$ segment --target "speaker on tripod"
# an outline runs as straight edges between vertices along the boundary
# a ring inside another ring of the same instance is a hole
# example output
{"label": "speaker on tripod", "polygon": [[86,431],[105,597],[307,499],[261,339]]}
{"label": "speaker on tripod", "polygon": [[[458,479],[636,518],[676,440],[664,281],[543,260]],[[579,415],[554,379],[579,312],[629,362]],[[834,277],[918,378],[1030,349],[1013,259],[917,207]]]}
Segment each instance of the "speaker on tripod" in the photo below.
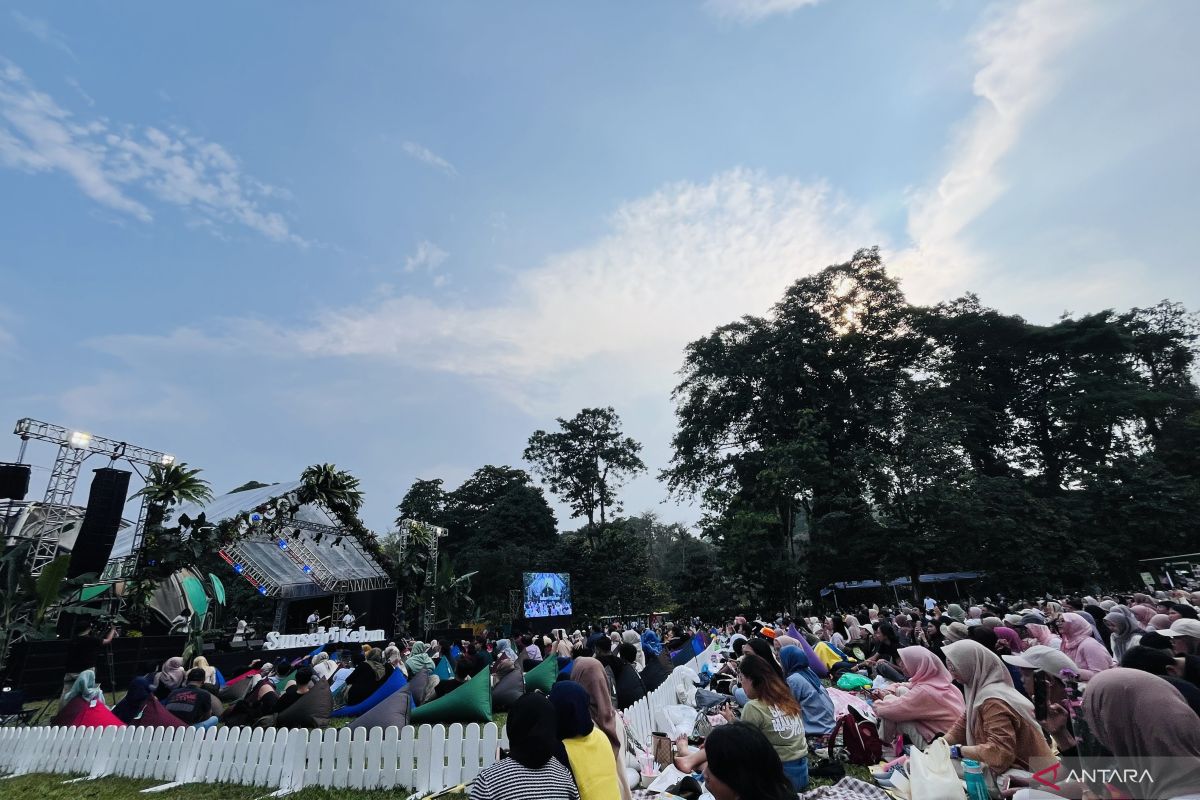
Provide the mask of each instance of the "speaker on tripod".
{"label": "speaker on tripod", "polygon": [[67,575],[69,578],[92,572],[100,573],[107,563],[120,525],[131,474],[127,471],[110,468],[95,469],[84,518],[71,554]]}

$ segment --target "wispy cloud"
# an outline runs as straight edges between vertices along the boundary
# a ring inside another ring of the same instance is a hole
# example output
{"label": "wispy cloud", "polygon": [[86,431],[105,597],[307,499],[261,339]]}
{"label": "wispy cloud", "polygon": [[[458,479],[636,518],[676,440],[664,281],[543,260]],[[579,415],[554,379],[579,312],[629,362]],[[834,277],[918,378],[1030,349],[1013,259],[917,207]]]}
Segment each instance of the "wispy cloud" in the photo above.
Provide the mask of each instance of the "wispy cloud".
{"label": "wispy cloud", "polygon": [[1069,0],[1030,0],[1016,5],[1003,4],[990,8],[988,20],[971,39],[979,65],[972,86],[979,103],[953,135],[948,163],[936,185],[915,192],[909,203],[908,231],[914,246],[897,255],[897,267],[910,275],[922,276],[918,282],[932,290],[961,289],[962,280],[980,267],[980,254],[963,239],[964,230],[996,201],[1007,188],[1001,168],[1003,158],[1016,146],[1027,123],[1055,94],[1059,86],[1055,60],[1096,24],[1100,10],[1097,5]]}
{"label": "wispy cloud", "polygon": [[223,147],[176,126],[166,130],[151,126],[114,125],[101,117],[84,122],[62,107],[51,96],[38,90],[24,72],[12,63],[0,59],[0,165],[28,172],[62,173],[70,177],[85,195],[106,207],[144,222],[153,220],[152,200],[186,210],[194,220],[214,228],[230,224],[242,225],[273,240],[304,245],[306,241],[291,232],[285,218],[278,212],[264,208],[261,201],[278,196],[278,191],[243,173],[239,162]]}
{"label": "wispy cloud", "polygon": [[[516,274],[509,293],[480,308],[410,294],[371,299],[357,306],[328,310],[301,327],[285,328],[254,321],[222,322],[219,336],[192,329],[177,331],[166,337],[107,337],[94,344],[127,359],[170,351],[245,353],[247,347],[278,357],[374,358],[478,379],[520,405],[557,407],[565,392],[585,392],[590,380],[602,380],[604,394],[666,396],[686,342],[743,313],[765,313],[787,285],[801,275],[847,258],[856,247],[878,240],[878,233],[863,214],[823,184],[807,184],[740,169],[722,173],[703,183],[673,183],[648,196],[622,204],[612,215],[607,235]],[[588,364],[590,377],[577,375]]]}
{"label": "wispy cloud", "polygon": [[95,100],[84,90],[78,80],[73,77],[65,77],[65,83],[76,91],[82,100],[90,107],[94,107],[96,104]]}
{"label": "wispy cloud", "polygon": [[705,7],[709,12],[719,17],[733,19],[746,23],[755,23],[773,15],[782,14],[789,14],[802,8],[817,5],[824,0],[706,0]]}
{"label": "wispy cloud", "polygon": [[428,273],[432,278],[435,286],[442,286],[446,280],[446,276],[440,272],[440,268],[450,255],[434,243],[423,239],[418,245],[416,251],[405,259],[405,271],[410,273],[421,271]]}
{"label": "wispy cloud", "polygon": [[454,165],[429,149],[414,141],[404,141],[401,146],[404,152],[412,158],[436,169],[452,177],[457,176],[458,172]]}
{"label": "wispy cloud", "polygon": [[78,60],[68,43],[65,35],[53,28],[48,21],[40,18],[30,17],[14,9],[11,14],[20,29],[47,45],[51,46],[67,54],[73,59]]}

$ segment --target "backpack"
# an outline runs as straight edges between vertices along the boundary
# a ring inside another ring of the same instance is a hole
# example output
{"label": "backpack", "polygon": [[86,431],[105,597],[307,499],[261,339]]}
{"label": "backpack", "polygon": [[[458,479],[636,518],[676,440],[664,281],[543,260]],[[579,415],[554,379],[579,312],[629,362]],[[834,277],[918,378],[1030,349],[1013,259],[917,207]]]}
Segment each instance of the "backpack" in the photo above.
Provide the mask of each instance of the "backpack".
{"label": "backpack", "polygon": [[829,759],[834,760],[834,747],[839,731],[842,731],[842,744],[850,763],[865,766],[874,766],[881,761],[883,748],[876,724],[867,720],[858,711],[851,707],[846,714],[837,720],[829,739]]}

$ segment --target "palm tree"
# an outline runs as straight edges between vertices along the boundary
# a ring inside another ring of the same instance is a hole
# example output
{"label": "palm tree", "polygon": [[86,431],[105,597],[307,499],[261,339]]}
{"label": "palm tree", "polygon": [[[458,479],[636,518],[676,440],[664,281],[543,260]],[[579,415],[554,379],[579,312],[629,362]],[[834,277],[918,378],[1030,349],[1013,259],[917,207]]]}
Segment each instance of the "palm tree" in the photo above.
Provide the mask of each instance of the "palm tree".
{"label": "palm tree", "polygon": [[304,470],[301,477],[305,488],[314,500],[321,502],[335,512],[344,512],[351,516],[356,515],[363,503],[363,494],[359,488],[359,480],[347,471],[337,469],[335,465],[326,463],[311,466]]}
{"label": "palm tree", "polygon": [[198,468],[189,470],[186,463],[166,465],[153,464],[145,486],[136,495],[144,498],[149,505],[147,512],[146,529],[152,529],[161,525],[168,507],[188,502],[202,504],[214,499],[209,482],[197,476],[203,471]]}

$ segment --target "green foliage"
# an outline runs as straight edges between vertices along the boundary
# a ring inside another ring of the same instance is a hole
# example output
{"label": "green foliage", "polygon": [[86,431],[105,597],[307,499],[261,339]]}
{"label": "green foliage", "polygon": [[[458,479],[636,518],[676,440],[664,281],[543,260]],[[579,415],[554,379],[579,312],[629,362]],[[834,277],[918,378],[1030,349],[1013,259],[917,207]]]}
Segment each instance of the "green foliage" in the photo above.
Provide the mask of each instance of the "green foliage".
{"label": "green foliage", "polygon": [[612,407],[604,408],[585,408],[570,420],[557,418],[560,430],[555,432],[535,431],[530,438],[523,457],[532,465],[535,472],[548,483],[550,490],[572,509],[572,517],[587,517],[589,528],[595,525],[598,511],[600,525],[605,524],[608,510],[621,511],[617,491],[628,478],[645,471],[646,467],[640,458],[641,444],[622,434],[619,417]]}
{"label": "green foliage", "polygon": [[943,570],[984,569],[1007,592],[1079,587],[1100,580],[1131,580],[1135,559],[1186,548],[1200,493],[1200,398],[1193,377],[1198,329],[1195,317],[1173,302],[1119,314],[1108,310],[1039,326],[982,306],[972,295],[928,309],[909,305],[874,248],[857,252],[851,260],[794,282],[768,318],[743,317],[688,345],[676,397],[678,422],[672,464],[662,475],[678,496],[699,495],[708,511],[703,534],[716,546],[729,593],[741,601],[769,610],[793,604],[797,584],[814,591],[831,581]]}

